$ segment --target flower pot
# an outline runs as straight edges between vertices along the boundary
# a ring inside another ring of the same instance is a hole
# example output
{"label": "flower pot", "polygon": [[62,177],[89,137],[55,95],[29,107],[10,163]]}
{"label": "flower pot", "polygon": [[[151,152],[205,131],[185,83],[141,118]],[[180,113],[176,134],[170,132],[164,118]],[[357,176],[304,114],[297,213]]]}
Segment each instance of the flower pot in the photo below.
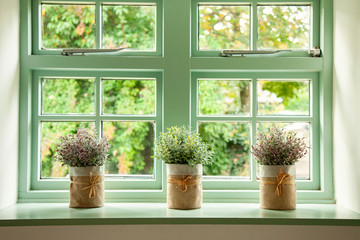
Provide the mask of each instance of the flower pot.
{"label": "flower pot", "polygon": [[85,208],[102,207],[104,204],[104,166],[94,166],[90,167],[69,167],[70,179],[70,207],[75,208]]}
{"label": "flower pot", "polygon": [[193,167],[186,164],[166,164],[167,170],[167,200],[168,208],[173,209],[196,209],[201,208],[202,202],[202,185],[201,181],[202,173],[202,165],[198,164]]}
{"label": "flower pot", "polygon": [[296,169],[295,165],[260,165],[260,207],[265,209],[280,210],[292,210],[296,208],[296,186],[295,182],[296,176]]}

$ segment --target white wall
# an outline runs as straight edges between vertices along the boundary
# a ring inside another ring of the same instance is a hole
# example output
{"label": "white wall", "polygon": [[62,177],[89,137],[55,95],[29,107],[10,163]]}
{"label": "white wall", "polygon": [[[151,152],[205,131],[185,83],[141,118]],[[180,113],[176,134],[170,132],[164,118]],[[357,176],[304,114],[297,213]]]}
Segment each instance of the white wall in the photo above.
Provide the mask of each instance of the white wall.
{"label": "white wall", "polygon": [[334,162],[335,184],[337,203],[344,207],[355,211],[360,212],[360,112],[360,13],[360,0],[334,0],[334,120]]}
{"label": "white wall", "polygon": [[19,0],[0,0],[0,209],[16,202],[17,198],[17,186],[18,150],[18,138],[19,86]]}

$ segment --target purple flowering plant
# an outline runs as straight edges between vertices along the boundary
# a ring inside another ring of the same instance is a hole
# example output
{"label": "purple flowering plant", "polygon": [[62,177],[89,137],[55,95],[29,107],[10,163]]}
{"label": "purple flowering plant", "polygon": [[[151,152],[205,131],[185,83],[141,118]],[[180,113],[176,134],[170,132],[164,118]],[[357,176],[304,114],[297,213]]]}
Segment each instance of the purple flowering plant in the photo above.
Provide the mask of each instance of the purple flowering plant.
{"label": "purple flowering plant", "polygon": [[285,131],[284,129],[273,126],[269,128],[267,133],[260,133],[257,139],[256,145],[252,147],[251,153],[255,156],[256,161],[261,165],[292,165],[307,154],[309,147],[305,144],[304,138],[300,138],[296,137],[296,133],[293,131]]}
{"label": "purple flowering plant", "polygon": [[61,162],[63,165],[67,165],[71,167],[81,167],[96,166],[100,166],[104,164],[107,158],[110,145],[107,138],[102,138],[98,140],[96,135],[95,130],[91,130],[84,128],[78,128],[77,134],[73,135],[61,136],[59,143],[55,147],[55,155],[54,157],[55,161]]}

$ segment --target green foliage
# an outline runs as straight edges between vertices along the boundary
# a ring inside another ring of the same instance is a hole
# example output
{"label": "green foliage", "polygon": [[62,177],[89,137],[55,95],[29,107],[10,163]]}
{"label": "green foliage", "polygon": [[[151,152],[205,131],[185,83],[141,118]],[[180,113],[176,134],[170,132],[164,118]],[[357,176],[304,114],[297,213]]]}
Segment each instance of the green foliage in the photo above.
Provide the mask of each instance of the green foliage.
{"label": "green foliage", "polygon": [[247,6],[236,6],[220,5],[214,6],[204,5],[199,7],[199,50],[216,49],[249,49],[250,44],[249,43],[249,16],[250,8]]}
{"label": "green foliage", "polygon": [[245,115],[250,113],[250,81],[243,81],[215,80],[199,80],[199,113],[205,115]]}
{"label": "green foliage", "polygon": [[309,48],[310,32],[310,7],[306,6],[258,6],[258,45],[260,49],[304,49]]}
{"label": "green foliage", "polygon": [[43,109],[43,113],[55,113],[59,114],[74,113],[94,113],[94,107],[95,103],[94,98],[94,92],[95,88],[93,79],[55,79],[43,78],[42,81],[42,93]]}
{"label": "green foliage", "polygon": [[167,128],[167,132],[162,132],[158,138],[155,143],[155,152],[154,156],[159,159],[163,160],[166,164],[188,164],[189,166],[193,166],[197,164],[201,164],[205,165],[211,163],[211,158],[214,153],[210,148],[209,145],[203,142],[199,134],[190,130],[183,126],[181,127],[175,127]]}
{"label": "green foliage", "polygon": [[226,122],[204,122],[199,125],[199,133],[203,140],[211,146],[214,150],[214,154],[211,165],[204,166],[204,175],[213,175],[236,176],[249,176],[249,156],[250,134],[250,128],[248,123]]}
{"label": "green foliage", "polygon": [[139,50],[151,50],[155,49],[155,6],[125,6],[121,5],[119,6],[105,5],[103,8],[103,44],[104,48],[115,48],[124,47]]}
{"label": "green foliage", "polygon": [[58,48],[95,48],[95,5],[69,5],[47,4],[42,4],[42,39],[41,43],[43,48],[51,49]]}

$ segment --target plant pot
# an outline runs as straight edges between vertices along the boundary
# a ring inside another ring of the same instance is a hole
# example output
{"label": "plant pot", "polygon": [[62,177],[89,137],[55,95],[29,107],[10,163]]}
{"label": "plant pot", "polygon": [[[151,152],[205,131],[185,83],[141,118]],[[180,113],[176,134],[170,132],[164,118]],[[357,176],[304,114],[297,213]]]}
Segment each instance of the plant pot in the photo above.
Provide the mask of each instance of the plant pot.
{"label": "plant pot", "polygon": [[265,209],[280,210],[292,210],[296,208],[296,186],[295,182],[296,176],[296,169],[295,165],[260,165],[260,207]]}
{"label": "plant pot", "polygon": [[70,207],[75,208],[85,208],[102,207],[104,204],[104,166],[94,166],[90,167],[69,167],[70,179]]}
{"label": "plant pot", "polygon": [[201,208],[202,202],[202,185],[201,181],[202,173],[202,165],[198,164],[193,167],[186,164],[166,164],[167,170],[167,200],[168,208],[173,209],[196,209]]}

